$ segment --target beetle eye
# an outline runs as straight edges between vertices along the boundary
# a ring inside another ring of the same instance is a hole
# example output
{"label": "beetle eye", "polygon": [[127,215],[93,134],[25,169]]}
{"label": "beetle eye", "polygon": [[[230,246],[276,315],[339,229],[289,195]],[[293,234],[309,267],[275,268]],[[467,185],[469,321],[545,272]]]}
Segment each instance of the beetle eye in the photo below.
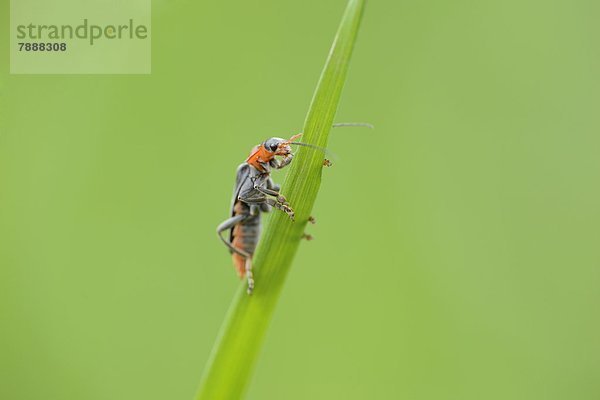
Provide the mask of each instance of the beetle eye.
{"label": "beetle eye", "polygon": [[276,143],[272,143],[270,146],[270,150],[273,152],[275,152],[278,148],[278,144]]}

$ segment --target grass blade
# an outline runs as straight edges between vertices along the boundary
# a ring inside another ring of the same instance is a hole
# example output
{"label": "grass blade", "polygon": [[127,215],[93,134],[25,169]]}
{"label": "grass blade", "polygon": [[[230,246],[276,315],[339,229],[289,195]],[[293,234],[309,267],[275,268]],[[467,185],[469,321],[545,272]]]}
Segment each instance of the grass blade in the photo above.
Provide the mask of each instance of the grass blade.
{"label": "grass blade", "polygon": [[[254,256],[256,288],[252,297],[245,294],[245,281],[241,284],[229,310],[205,369],[196,400],[238,399],[243,396],[255,365],[267,329],[286,276],[298,247],[320,186],[323,154],[308,148],[299,148],[286,176],[281,190],[296,211],[296,222],[292,223],[284,213],[275,211],[269,215],[261,240]],[[338,105],[364,6],[364,0],[350,0],[347,6],[313,97],[304,126],[303,142],[325,147]]]}

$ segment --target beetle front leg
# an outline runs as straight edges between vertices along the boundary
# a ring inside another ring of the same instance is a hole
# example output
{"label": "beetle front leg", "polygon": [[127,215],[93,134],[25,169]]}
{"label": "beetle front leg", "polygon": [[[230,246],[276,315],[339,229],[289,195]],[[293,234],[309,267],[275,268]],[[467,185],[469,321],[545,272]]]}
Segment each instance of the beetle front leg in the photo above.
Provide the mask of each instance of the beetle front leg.
{"label": "beetle front leg", "polygon": [[281,160],[276,160],[278,159],[273,158],[269,163],[271,167],[277,169],[281,169],[285,167],[291,163],[293,159],[294,155],[293,153],[289,153],[286,155],[282,156]]}

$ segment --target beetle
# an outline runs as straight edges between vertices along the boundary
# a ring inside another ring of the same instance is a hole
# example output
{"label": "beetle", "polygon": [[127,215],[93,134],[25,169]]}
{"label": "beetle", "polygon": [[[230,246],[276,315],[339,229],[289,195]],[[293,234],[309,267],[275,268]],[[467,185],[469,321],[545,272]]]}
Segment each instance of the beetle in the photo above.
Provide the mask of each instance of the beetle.
{"label": "beetle", "polygon": [[[270,175],[271,169],[282,169],[291,163],[294,156],[290,145],[304,146],[327,153],[326,149],[314,145],[295,141],[303,134],[299,133],[288,139],[273,137],[254,147],[246,160],[237,168],[236,177],[230,211],[230,217],[217,227],[217,234],[230,251],[232,255],[234,265],[240,278],[247,277],[247,293],[251,295],[254,288],[254,282],[252,270],[252,256],[257,245],[261,230],[261,212],[269,212],[273,207],[287,214],[293,222],[296,215],[287,200],[280,192],[280,186],[274,183]],[[373,128],[370,124],[362,123],[337,123],[332,127],[355,126],[364,126]],[[225,238],[222,233],[230,229],[229,237]],[[330,160],[324,160],[324,166],[331,166]],[[311,240],[312,236],[304,234],[305,239]],[[314,219],[310,217],[309,222],[314,223]]]}
{"label": "beetle", "polygon": [[[273,207],[287,214],[290,220],[294,221],[296,215],[284,196],[279,193],[280,186],[274,183],[270,175],[271,170],[284,168],[291,163],[294,155],[291,148],[291,144],[313,147],[303,143],[295,142],[302,134],[293,135],[290,139],[273,137],[254,147],[245,162],[240,165],[237,169],[232,201],[230,218],[221,223],[217,228],[217,235],[229,249],[232,255],[234,265],[240,278],[246,277],[248,286],[247,290],[250,295],[254,288],[254,281],[252,271],[252,257],[260,236],[261,226],[260,212],[269,212]],[[230,229],[229,239],[225,238],[222,233]]]}

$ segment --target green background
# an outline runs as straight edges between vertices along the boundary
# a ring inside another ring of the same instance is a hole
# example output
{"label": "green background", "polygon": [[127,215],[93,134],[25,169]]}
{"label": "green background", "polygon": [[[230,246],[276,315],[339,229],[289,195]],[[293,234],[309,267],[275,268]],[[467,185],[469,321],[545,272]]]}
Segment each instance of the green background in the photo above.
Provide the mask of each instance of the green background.
{"label": "green background", "polygon": [[[329,148],[339,156],[325,174],[314,212],[318,225],[308,227],[316,240],[302,244],[285,288],[248,393],[248,399],[596,399],[600,398],[600,157],[600,49],[600,4],[596,1],[457,1],[400,2],[370,1],[336,121],[369,121],[377,130],[339,129],[332,132]],[[1,30],[0,199],[0,398],[10,400],[62,400],[191,399],[221,322],[238,284],[228,253],[215,236],[215,226],[227,217],[235,170],[252,146],[270,136],[288,137],[299,130],[345,3],[341,0],[222,2],[166,0],[153,2],[153,63],[151,76],[8,76],[8,30]],[[8,1],[2,0],[1,25],[8,26]]]}

